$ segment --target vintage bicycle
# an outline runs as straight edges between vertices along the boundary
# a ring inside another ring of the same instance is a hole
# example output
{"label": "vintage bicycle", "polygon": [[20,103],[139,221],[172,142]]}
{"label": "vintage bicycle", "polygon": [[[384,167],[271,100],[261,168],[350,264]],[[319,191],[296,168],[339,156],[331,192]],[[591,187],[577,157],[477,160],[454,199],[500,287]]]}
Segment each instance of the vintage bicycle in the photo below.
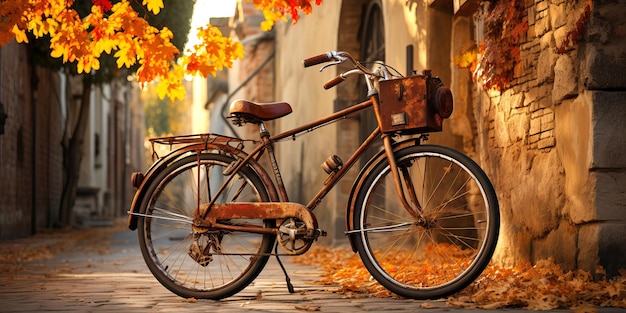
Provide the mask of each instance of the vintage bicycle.
{"label": "vintage bicycle", "polygon": [[[428,71],[403,77],[392,67],[381,62],[362,64],[346,52],[333,51],[304,60],[305,67],[326,63],[321,69],[349,61],[353,67],[324,85],[327,90],[354,75],[363,75],[368,88],[368,100],[297,128],[272,136],[263,123],[292,113],[291,105],[284,102],[258,104],[244,100],[234,101],[230,107],[230,117],[235,125],[250,123],[258,126],[261,140],[243,139],[213,133],[155,138],[150,140],[154,154],[159,145],[169,146],[171,151],[161,157],[144,173],[133,173],[132,182],[137,189],[129,211],[129,229],[138,230],[139,245],[148,268],[161,284],[180,297],[220,299],[234,295],[250,284],[262,270],[271,256],[304,254],[324,232],[319,228],[313,211],[327,194],[375,141],[382,140],[382,148],[362,168],[355,180],[347,205],[345,233],[354,252],[358,253],[368,271],[380,284],[401,297],[423,299],[444,297],[465,288],[481,274],[493,255],[499,232],[499,205],[494,189],[484,171],[466,155],[448,147],[424,144],[429,132],[441,131],[443,120],[452,114],[453,100],[450,89]],[[306,204],[290,202],[272,146],[279,141],[294,140],[297,136],[369,109],[374,111],[379,125],[345,162],[333,155],[321,165],[329,175],[318,193]],[[269,171],[260,164],[263,156],[269,158]],[[287,279],[288,288],[293,292],[287,273],[279,260]],[[247,154],[244,146],[253,147]]]}

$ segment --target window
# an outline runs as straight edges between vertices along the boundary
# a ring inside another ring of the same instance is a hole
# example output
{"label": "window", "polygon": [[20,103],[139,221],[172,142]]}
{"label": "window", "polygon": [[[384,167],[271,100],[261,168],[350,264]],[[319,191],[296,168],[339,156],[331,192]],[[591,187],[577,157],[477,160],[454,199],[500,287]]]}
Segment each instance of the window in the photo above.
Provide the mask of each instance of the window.
{"label": "window", "polygon": [[[385,46],[384,21],[381,1],[377,0],[373,0],[366,5],[362,20],[359,34],[360,42],[360,53],[359,60],[365,63],[379,60],[385,62]],[[373,110],[368,110],[360,115],[359,132],[359,138],[362,143],[377,126],[377,121]],[[361,159],[362,166],[372,156],[380,149],[381,142],[376,141],[373,147],[369,149]],[[366,100],[367,88],[364,80],[362,77],[359,82],[359,93],[362,98],[361,100]]]}

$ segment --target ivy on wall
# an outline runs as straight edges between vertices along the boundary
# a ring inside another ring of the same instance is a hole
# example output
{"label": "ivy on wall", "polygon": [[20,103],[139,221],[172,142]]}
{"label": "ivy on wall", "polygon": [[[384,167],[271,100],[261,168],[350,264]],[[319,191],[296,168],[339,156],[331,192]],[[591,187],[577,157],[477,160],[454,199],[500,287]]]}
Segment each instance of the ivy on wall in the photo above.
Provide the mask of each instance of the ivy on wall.
{"label": "ivy on wall", "polygon": [[486,89],[494,88],[500,90],[505,89],[514,77],[514,68],[520,61],[520,42],[526,39],[526,35],[528,28],[528,22],[523,20],[525,9],[525,0],[497,0],[491,2],[489,9],[484,21],[485,25],[485,37],[479,48],[479,52],[482,56],[478,62],[474,74],[474,78],[481,81]]}
{"label": "ivy on wall", "polygon": [[[468,68],[473,75],[473,80],[481,83],[485,89],[503,90],[509,87],[515,76],[515,67],[521,62],[520,45],[527,40],[527,33],[529,26],[526,16],[527,9],[525,5],[525,0],[493,0],[485,2],[485,10],[482,14],[484,26],[484,39],[476,45],[466,48],[455,56],[453,61],[459,68]],[[568,31],[562,41],[557,44],[556,53],[562,54],[572,49],[578,41],[582,39],[585,25],[590,18],[592,0],[584,0],[584,5],[574,25],[570,26]]]}

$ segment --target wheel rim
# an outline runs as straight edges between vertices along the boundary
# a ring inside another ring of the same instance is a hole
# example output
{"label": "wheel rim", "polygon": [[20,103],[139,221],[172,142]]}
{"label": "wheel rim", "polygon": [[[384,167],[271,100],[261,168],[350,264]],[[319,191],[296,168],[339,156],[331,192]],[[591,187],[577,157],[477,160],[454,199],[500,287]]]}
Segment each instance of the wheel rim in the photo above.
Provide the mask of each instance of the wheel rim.
{"label": "wheel rim", "polygon": [[[157,278],[169,289],[183,296],[205,297],[220,298],[233,293],[244,287],[258,274],[263,265],[256,264],[259,258],[268,259],[257,255],[269,252],[268,240],[261,234],[210,231],[199,233],[192,230],[193,213],[199,198],[201,203],[207,203],[221,183],[212,182],[206,178],[224,177],[221,175],[230,162],[219,160],[201,160],[199,165],[195,160],[177,168],[166,175],[156,187],[149,200],[146,212],[147,218],[143,219],[145,248],[150,259],[147,263]],[[240,175],[230,183],[228,187],[215,202],[220,203],[237,201],[242,202],[268,201],[266,193],[260,192],[248,178]],[[255,223],[263,227],[263,221],[230,220],[224,221],[232,224],[245,223]],[[210,296],[211,291],[218,291],[219,296]]]}
{"label": "wheel rim", "polygon": [[[422,152],[408,155],[397,160],[398,168],[405,168],[410,174],[417,199],[423,207],[424,220],[416,220],[408,214],[398,199],[388,164],[374,179],[367,192],[367,196],[358,225],[360,229],[364,230],[361,239],[364,248],[365,257],[376,270],[373,274],[377,279],[390,282],[396,293],[401,289],[430,290],[445,288],[458,284],[460,280],[469,280],[461,284],[470,283],[475,277],[476,263],[481,261],[488,245],[486,235],[491,224],[486,192],[476,176],[463,164],[449,156],[431,152]],[[403,189],[408,187],[403,177]]]}

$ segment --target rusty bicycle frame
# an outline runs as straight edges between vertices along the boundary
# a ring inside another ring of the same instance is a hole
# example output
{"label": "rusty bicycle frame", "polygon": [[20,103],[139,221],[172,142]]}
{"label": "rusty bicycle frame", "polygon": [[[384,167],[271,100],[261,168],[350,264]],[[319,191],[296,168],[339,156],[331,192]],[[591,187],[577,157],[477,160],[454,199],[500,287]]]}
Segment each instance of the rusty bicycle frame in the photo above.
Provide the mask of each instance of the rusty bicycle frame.
{"label": "rusty bicycle frame", "polygon": [[[305,254],[320,236],[327,235],[318,226],[314,211],[324,198],[373,145],[376,140],[382,140],[382,149],[376,149],[355,178],[346,205],[346,235],[353,251],[358,253],[369,274],[390,291],[406,298],[425,299],[447,296],[468,286],[488,265],[497,243],[499,220],[497,197],[487,176],[478,164],[462,153],[451,148],[435,145],[422,145],[429,132],[442,131],[442,121],[452,115],[453,101],[451,90],[426,69],[420,75],[413,71],[405,77],[392,67],[381,62],[368,62],[366,67],[346,52],[332,51],[303,60],[304,67],[326,63],[321,69],[351,60],[353,67],[324,84],[325,89],[331,88],[353,75],[364,75],[367,86],[367,100],[316,120],[275,135],[271,135],[263,122],[279,119],[293,111],[287,102],[263,103],[237,99],[231,104],[229,113],[233,123],[238,126],[248,123],[257,125],[261,139],[244,139],[210,133],[155,138],[151,139],[154,164],[145,172],[133,173],[132,183],[137,189],[129,213],[129,229],[138,230],[141,252],[151,272],[166,288],[183,297],[220,299],[241,291],[260,273],[270,256],[275,256],[284,273],[289,291],[294,292],[285,269],[278,256]],[[275,143],[291,139],[371,109],[378,124],[344,162],[334,154],[321,165],[328,176],[319,190],[306,204],[290,201],[274,150]],[[421,275],[424,266],[437,268],[434,275]],[[157,156],[168,144],[170,148],[162,157]]]}
{"label": "rusty bicycle frame", "polygon": [[[393,150],[410,145],[419,144],[426,135],[421,135],[417,138],[408,139],[397,143],[392,139],[393,133],[384,132],[382,128],[379,91],[374,84],[375,80],[388,78],[387,68],[382,67],[374,71],[368,70],[350,56],[343,58],[337,54],[333,54],[339,61],[326,65],[321,69],[350,59],[356,68],[343,73],[325,84],[323,88],[328,89],[342,82],[350,75],[365,75],[369,99],[335,113],[273,136],[268,131],[261,120],[252,121],[259,126],[261,141],[255,141],[256,147],[248,154],[242,150],[242,146],[231,146],[232,142],[243,145],[244,140],[216,134],[206,134],[186,136],[157,138],[151,139],[154,153],[154,143],[167,144],[183,144],[184,146],[164,157],[162,163],[167,163],[186,153],[196,153],[199,167],[201,162],[200,156],[204,151],[211,150],[232,155],[236,160],[226,168],[224,174],[226,178],[208,203],[201,203],[199,194],[193,220],[189,222],[196,233],[203,233],[210,230],[238,231],[265,234],[281,234],[277,227],[267,228],[262,226],[247,224],[234,225],[220,222],[220,220],[239,219],[271,219],[282,220],[293,217],[303,222],[307,230],[302,234],[308,241],[326,233],[317,228],[317,221],[312,212],[325,196],[378,138],[382,138],[384,150],[379,152],[370,161],[386,158],[389,162],[397,196],[405,209],[417,223],[422,221],[420,204],[407,178],[406,195],[403,189],[401,175],[406,178],[409,171],[405,168],[397,168]],[[273,144],[314,130],[370,108],[374,110],[378,125],[352,154],[345,163],[332,172],[318,192],[306,205],[290,202],[280,171],[273,148]],[[251,166],[259,175],[270,195],[270,202],[244,202],[214,203],[236,175],[245,166]],[[133,200],[129,216],[129,229],[136,229],[138,216],[146,216],[138,210],[144,194],[138,191]],[[325,62],[332,59],[330,54],[324,54],[305,60],[305,67]],[[353,196],[351,194],[346,214],[347,234],[354,230],[351,216],[353,212],[352,204]],[[275,182],[270,177],[265,168],[257,162],[266,151],[268,155]],[[150,170],[135,183],[139,190],[143,190],[142,186],[147,184],[153,174]],[[358,176],[354,185],[362,183]],[[362,173],[368,171],[367,164]],[[198,171],[198,182],[200,182],[200,171]]]}
{"label": "rusty bicycle frame", "polygon": [[[199,231],[206,227],[214,229],[276,234],[278,230],[274,228],[265,228],[251,225],[245,226],[228,225],[219,223],[220,219],[238,218],[271,219],[278,219],[296,216],[305,223],[307,230],[307,236],[316,236],[317,221],[311,213],[326,195],[356,162],[378,137],[382,138],[385,150],[385,154],[391,164],[397,193],[405,207],[410,214],[418,220],[419,204],[415,195],[411,195],[411,201],[418,209],[414,209],[405,198],[400,182],[399,174],[395,166],[395,160],[393,156],[392,139],[390,135],[381,133],[380,127],[375,128],[364,142],[358,147],[344,164],[333,174],[329,178],[315,196],[304,207],[302,204],[289,202],[289,198],[283,182],[272,146],[275,143],[318,128],[373,107],[374,111],[378,114],[378,105],[377,94],[373,94],[368,100],[317,120],[271,137],[262,122],[259,126],[262,140],[250,154],[236,162],[234,168],[227,170],[231,174],[222,184],[211,201],[205,205],[199,203],[193,225]],[[254,159],[257,159],[267,150],[281,202],[271,202],[249,203],[243,202],[220,204],[214,202],[233,178],[234,174]]]}

